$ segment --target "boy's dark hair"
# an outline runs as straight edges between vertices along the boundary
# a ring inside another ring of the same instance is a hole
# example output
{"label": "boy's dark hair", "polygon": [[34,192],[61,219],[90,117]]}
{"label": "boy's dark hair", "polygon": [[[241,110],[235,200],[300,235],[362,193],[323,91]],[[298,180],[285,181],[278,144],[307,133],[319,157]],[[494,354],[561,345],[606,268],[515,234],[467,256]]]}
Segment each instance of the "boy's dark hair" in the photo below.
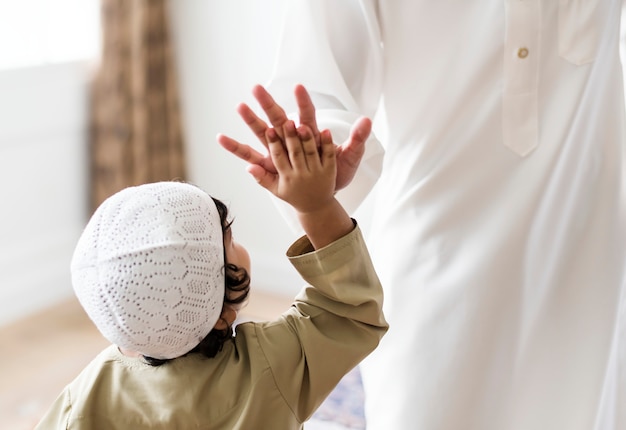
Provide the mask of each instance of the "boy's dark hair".
{"label": "boy's dark hair", "polygon": [[[228,262],[224,251],[225,290],[224,295],[224,303],[222,308],[228,304],[238,304],[244,302],[248,297],[250,285],[250,280],[248,272],[244,269]],[[208,358],[214,358],[222,348],[225,342],[233,339],[232,326],[229,325],[226,329],[220,330],[213,328],[203,340],[195,347],[187,353],[199,353]],[[228,209],[226,205],[218,199],[212,198],[218,210],[220,217],[223,235],[231,228],[232,221],[228,221]],[[159,366],[167,363],[171,359],[158,359],[146,356],[143,356],[144,360],[149,364],[153,366]],[[235,299],[231,298],[232,293],[241,293]]]}

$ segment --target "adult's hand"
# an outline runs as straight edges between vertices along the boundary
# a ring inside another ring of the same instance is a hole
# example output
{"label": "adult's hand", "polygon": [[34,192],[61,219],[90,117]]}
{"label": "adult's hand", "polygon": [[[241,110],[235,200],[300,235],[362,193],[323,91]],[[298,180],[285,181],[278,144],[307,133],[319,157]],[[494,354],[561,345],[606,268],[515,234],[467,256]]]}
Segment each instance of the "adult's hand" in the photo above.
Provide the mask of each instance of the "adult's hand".
{"label": "adult's hand", "polygon": [[[257,116],[249,106],[243,103],[238,106],[237,110],[240,116],[267,150],[268,149],[267,132],[272,127],[284,143],[285,137],[283,133],[284,126],[289,119],[284,110],[262,86],[258,85],[253,88],[253,95],[266,115],[271,127],[264,120]],[[362,116],[353,125],[348,138],[343,144],[335,147],[337,155],[337,163],[336,192],[349,184],[354,176],[362,158],[365,148],[365,142],[371,131],[371,119]],[[269,153],[262,154],[250,146],[224,135],[219,134],[217,140],[225,149],[247,162],[261,167],[268,173],[274,174],[277,172]],[[299,122],[310,130],[318,147],[320,146],[320,132],[317,126],[315,108],[306,89],[301,85],[297,85],[294,90],[294,94],[298,108]]]}

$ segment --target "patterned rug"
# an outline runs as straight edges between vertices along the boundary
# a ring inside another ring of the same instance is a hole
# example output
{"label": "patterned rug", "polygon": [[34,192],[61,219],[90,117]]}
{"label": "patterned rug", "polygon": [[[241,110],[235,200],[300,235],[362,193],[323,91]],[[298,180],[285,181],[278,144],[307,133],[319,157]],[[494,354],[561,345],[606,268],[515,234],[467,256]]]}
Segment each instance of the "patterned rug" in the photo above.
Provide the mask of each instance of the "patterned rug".
{"label": "patterned rug", "polygon": [[342,378],[338,385],[315,413],[311,421],[304,428],[313,430],[320,429],[352,429],[365,430],[365,420],[363,407],[364,403],[364,395],[362,385],[361,377],[358,366]]}

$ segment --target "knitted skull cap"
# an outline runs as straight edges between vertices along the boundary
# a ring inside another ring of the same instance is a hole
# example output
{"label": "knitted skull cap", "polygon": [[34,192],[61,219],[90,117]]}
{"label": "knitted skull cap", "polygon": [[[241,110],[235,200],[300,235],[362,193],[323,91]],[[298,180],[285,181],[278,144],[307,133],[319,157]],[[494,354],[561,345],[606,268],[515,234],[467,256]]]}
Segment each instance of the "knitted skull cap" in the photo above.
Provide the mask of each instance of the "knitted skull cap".
{"label": "knitted skull cap", "polygon": [[196,346],[211,331],[221,314],[225,287],[224,264],[224,249],[220,216],[213,200],[207,193],[192,185],[176,182],[159,182],[124,189],[103,202],[90,219],[77,244],[71,263],[71,272],[73,288],[83,308],[105,338],[118,346],[156,359],[170,359],[184,355]]}

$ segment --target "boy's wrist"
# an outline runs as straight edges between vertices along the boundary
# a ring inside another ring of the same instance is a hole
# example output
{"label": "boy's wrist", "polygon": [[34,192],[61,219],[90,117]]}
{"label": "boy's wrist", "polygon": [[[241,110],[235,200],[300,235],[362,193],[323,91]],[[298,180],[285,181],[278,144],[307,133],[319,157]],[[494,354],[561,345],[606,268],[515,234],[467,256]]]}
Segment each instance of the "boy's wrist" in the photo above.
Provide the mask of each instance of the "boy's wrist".
{"label": "boy's wrist", "polygon": [[319,249],[329,244],[351,232],[354,227],[354,223],[345,210],[337,200],[333,198],[329,203],[313,211],[297,211],[297,216],[302,227],[315,249]]}

